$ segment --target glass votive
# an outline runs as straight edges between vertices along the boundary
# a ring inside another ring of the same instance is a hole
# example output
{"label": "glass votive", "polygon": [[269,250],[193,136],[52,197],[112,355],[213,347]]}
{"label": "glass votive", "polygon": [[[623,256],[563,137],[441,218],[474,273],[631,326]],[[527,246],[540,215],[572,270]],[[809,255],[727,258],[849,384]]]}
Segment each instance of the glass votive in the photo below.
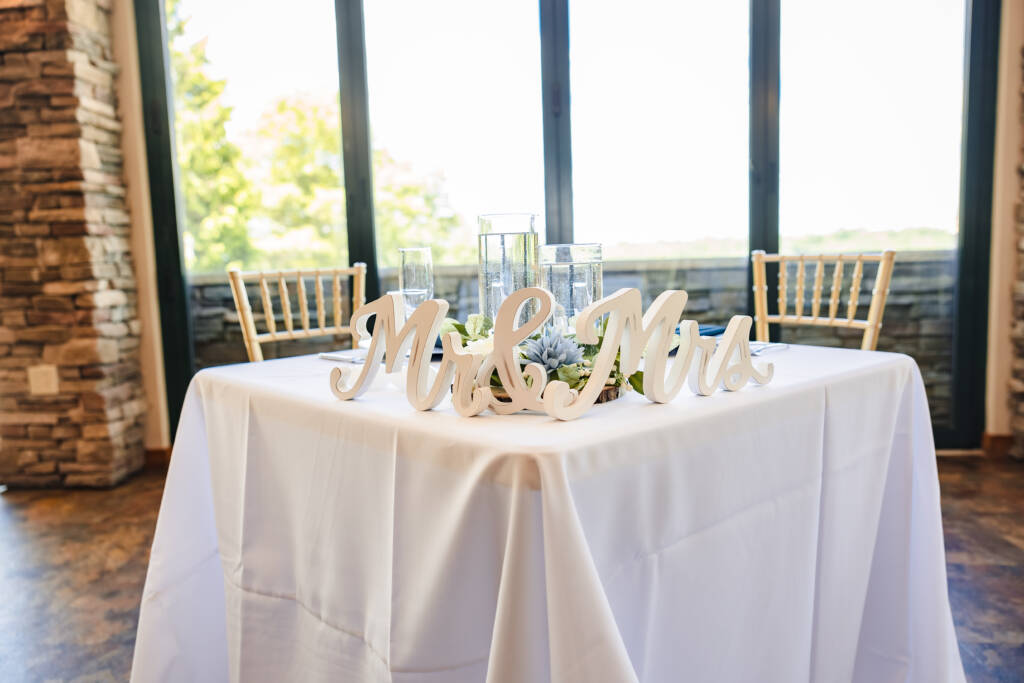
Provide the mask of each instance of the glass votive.
{"label": "glass votive", "polygon": [[432,256],[430,247],[399,248],[400,259],[399,282],[399,289],[403,296],[406,310],[407,317],[421,304],[433,297],[434,284],[433,279]]}
{"label": "glass votive", "polygon": [[589,305],[603,297],[602,275],[603,271],[602,248],[599,243],[584,244],[557,244],[540,247],[541,286],[551,292],[555,301],[555,309],[550,323],[563,329],[571,328],[577,316]]}
{"label": "glass votive", "polygon": [[[506,298],[520,288],[536,286],[539,280],[538,261],[539,238],[535,228],[536,214],[487,214],[478,217],[480,232],[478,239],[479,267],[479,305],[481,314],[493,321],[499,308]],[[533,314],[534,306],[527,304],[517,324],[521,324]]]}

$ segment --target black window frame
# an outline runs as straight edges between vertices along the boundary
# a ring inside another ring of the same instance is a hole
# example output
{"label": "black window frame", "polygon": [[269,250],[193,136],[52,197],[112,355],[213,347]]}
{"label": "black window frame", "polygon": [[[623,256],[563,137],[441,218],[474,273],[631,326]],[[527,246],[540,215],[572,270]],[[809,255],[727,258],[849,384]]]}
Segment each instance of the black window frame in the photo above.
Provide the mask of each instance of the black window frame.
{"label": "black window frame", "polygon": [[[974,448],[981,444],[985,415],[984,408],[996,94],[1001,0],[966,0],[964,104],[960,196],[960,222],[954,319],[952,385],[956,393],[951,428],[937,428],[934,435],[940,448]],[[168,406],[172,432],[176,427],[182,402],[195,367],[191,313],[182,255],[178,185],[164,0],[134,0],[156,257]],[[348,245],[350,261],[367,263],[367,298],[376,298],[380,292],[376,244],[363,0],[335,0]],[[750,0],[749,249],[779,250],[779,145],[781,0]],[[546,236],[548,243],[572,243],[573,233],[569,0],[538,0],[538,19],[540,35]],[[769,307],[774,307],[776,297],[769,291]],[[747,311],[753,310],[751,293]],[[777,280],[769,276],[770,289]]]}

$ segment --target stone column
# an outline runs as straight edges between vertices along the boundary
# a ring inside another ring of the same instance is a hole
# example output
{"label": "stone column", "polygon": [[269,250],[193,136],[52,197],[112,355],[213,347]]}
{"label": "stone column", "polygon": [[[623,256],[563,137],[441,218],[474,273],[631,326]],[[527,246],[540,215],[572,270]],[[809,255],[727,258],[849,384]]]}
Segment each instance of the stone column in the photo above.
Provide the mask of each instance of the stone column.
{"label": "stone column", "polygon": [[110,486],[142,467],[144,402],[138,356],[140,327],[136,307],[136,286],[129,251],[130,218],[125,202],[119,120],[114,84],[117,68],[112,59],[109,17],[111,0],[0,0],[0,435],[0,481],[10,486]]}
{"label": "stone column", "polygon": [[[1024,149],[1019,149],[1018,183],[1019,193],[1016,207],[1017,263],[1017,271],[1013,291],[1013,317],[1012,338],[1014,349],[1010,382],[1010,399],[1013,410],[1011,426],[1013,433],[1013,444],[1010,450],[1010,456],[1024,460]],[[1021,117],[1020,122],[1024,127],[1024,87],[1021,88],[1021,98],[1018,102]],[[1020,64],[1024,65],[1024,52],[1022,52]]]}

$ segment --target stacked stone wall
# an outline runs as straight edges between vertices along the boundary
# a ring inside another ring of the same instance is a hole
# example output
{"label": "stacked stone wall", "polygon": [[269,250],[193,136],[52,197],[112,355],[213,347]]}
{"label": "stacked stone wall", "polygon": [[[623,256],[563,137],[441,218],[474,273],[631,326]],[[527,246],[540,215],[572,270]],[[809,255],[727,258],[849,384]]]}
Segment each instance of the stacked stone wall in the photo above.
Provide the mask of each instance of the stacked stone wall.
{"label": "stacked stone wall", "polygon": [[109,486],[143,465],[143,421],[145,409],[138,355],[140,327],[136,307],[136,287],[129,247],[130,216],[126,207],[115,84],[117,68],[113,60],[110,31],[110,0],[0,0],[0,482],[12,486]]}
{"label": "stacked stone wall", "polygon": [[[1018,181],[1019,193],[1015,211],[1016,221],[1016,231],[1017,271],[1013,289],[1013,324],[1011,334],[1014,351],[1009,388],[1012,413],[1011,424],[1013,439],[1010,455],[1018,459],[1024,459],[1024,147],[1017,150],[1020,163],[1018,167]],[[1019,105],[1020,124],[1024,127],[1024,87],[1022,87]],[[1024,65],[1024,50],[1020,64]]]}

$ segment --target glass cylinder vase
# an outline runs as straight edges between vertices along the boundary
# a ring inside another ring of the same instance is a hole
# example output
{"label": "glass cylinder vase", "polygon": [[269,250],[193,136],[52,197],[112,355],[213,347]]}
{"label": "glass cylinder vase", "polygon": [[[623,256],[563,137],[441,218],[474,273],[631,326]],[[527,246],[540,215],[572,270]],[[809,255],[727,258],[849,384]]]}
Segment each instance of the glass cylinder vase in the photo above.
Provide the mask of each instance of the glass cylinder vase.
{"label": "glass cylinder vase", "polygon": [[400,258],[399,281],[399,287],[404,299],[406,310],[406,316],[410,316],[419,305],[432,298],[434,293],[432,257],[431,247],[406,247],[398,249]]}
{"label": "glass cylinder vase", "polygon": [[[478,216],[480,231],[478,239],[479,259],[479,306],[481,314],[493,321],[496,317],[498,309],[507,297],[517,290],[526,287],[537,286],[539,281],[538,254],[539,239],[535,227],[536,216],[532,214],[490,214]],[[516,324],[520,324],[532,314],[534,308],[528,304]]]}
{"label": "glass cylinder vase", "polygon": [[551,320],[552,324],[563,329],[570,329],[575,323],[575,318],[589,305],[603,297],[602,275],[603,271],[602,246],[593,244],[563,244],[547,245],[540,248],[541,286],[554,294],[555,308]]}

